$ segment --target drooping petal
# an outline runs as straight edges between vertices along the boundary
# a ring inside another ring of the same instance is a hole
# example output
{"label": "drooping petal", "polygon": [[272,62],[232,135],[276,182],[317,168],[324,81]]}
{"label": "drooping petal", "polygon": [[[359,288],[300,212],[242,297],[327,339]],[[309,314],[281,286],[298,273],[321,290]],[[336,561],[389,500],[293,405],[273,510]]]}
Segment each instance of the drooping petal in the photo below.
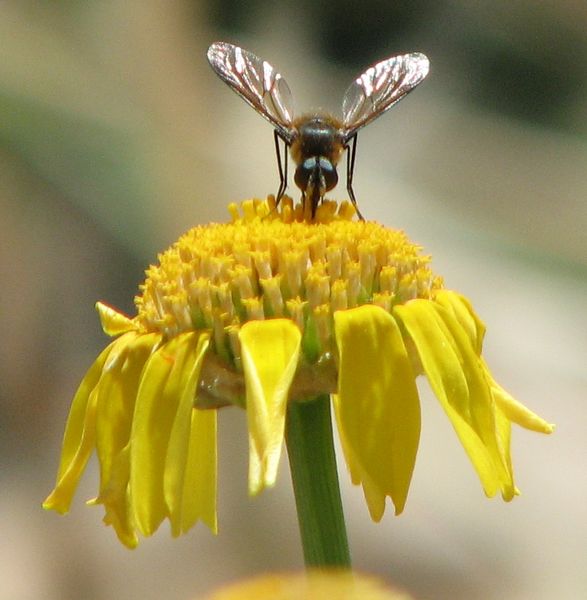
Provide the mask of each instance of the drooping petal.
{"label": "drooping petal", "polygon": [[486,495],[493,496],[500,487],[505,497],[512,494],[514,489],[512,475],[503,462],[496,436],[495,412],[490,392],[472,342],[453,316],[444,308],[428,301],[415,300],[394,308],[395,312],[404,324],[417,349],[426,375],[434,392],[448,416],[480,479]]}
{"label": "drooping petal", "polygon": [[218,530],[216,501],[217,497],[217,411],[194,409],[191,416],[191,423],[190,438],[184,483],[184,500],[181,523],[181,533],[186,532],[200,519],[216,534]]}
{"label": "drooping petal", "polygon": [[493,379],[486,364],[483,362],[484,369],[486,373],[487,378],[490,383],[491,391],[497,405],[510,420],[522,427],[536,432],[549,434],[554,431],[554,425],[550,424],[516,400]]}
{"label": "drooping petal", "polygon": [[114,357],[110,357],[96,390],[98,401],[96,429],[96,447],[100,468],[100,491],[98,497],[89,504],[103,504],[106,511],[105,522],[113,525],[121,541],[131,547],[136,546],[136,536],[128,501],[128,486],[130,470],[130,459],[129,442],[136,397],[143,368],[149,356],[161,340],[161,334],[151,333],[136,336],[132,343],[128,344]]}
{"label": "drooping petal", "polygon": [[515,496],[520,494],[519,490],[513,483],[513,469],[510,450],[511,434],[511,420],[496,406],[495,417],[498,445],[503,461],[506,466],[508,473],[510,473],[513,485],[502,488],[502,498],[506,501],[511,501]]}
{"label": "drooping petal", "polygon": [[55,510],[63,515],[68,512],[81,475],[93,450],[95,437],[96,395],[92,390],[89,395],[88,400],[85,404],[85,411],[83,415],[83,420],[79,422],[68,420],[73,426],[70,431],[75,427],[79,433],[77,452],[72,457],[62,474],[58,477],[56,486],[43,503],[43,508]]}
{"label": "drooping petal", "polygon": [[91,504],[103,503],[105,510],[104,523],[113,527],[120,541],[131,550],[138,545],[135,523],[130,504],[130,493],[128,484],[130,476],[130,443],[117,454],[113,462],[108,485],[101,490],[100,497],[87,502]]}
{"label": "drooping petal", "polygon": [[184,533],[200,518],[215,532],[217,527],[216,514],[216,410],[201,411],[193,408],[202,362],[209,343],[209,333],[188,333],[185,342],[187,349],[183,363],[183,370],[175,369],[172,375],[183,388],[180,401],[171,432],[164,474],[164,492],[174,537]]}
{"label": "drooping petal", "polygon": [[181,376],[186,374],[185,363],[190,354],[190,340],[193,334],[185,333],[171,339],[149,357],[142,374],[136,402],[131,434],[131,464],[130,479],[132,507],[138,530],[144,535],[152,535],[168,514],[168,510],[164,495],[164,478],[165,464],[169,441],[180,398],[186,382]]}
{"label": "drooping petal", "polygon": [[87,372],[78,389],[73,400],[66,426],[62,447],[60,463],[55,488],[43,503],[44,509],[52,509],[63,514],[68,512],[76,487],[95,444],[95,435],[97,396],[94,391],[100,379],[105,364],[110,355],[115,355],[135,338],[135,333],[129,333],[111,343],[99,356]]}
{"label": "drooping petal", "polygon": [[443,306],[450,311],[465,331],[472,342],[476,352],[479,356],[481,355],[483,339],[485,334],[485,326],[473,309],[468,299],[460,294],[450,290],[440,290],[435,297],[435,302]]}
{"label": "drooping petal", "polygon": [[109,359],[107,365],[97,387],[98,401],[96,428],[96,447],[100,468],[100,495],[109,482],[112,466],[118,454],[129,442],[135,403],[142,370],[154,347],[160,342],[161,335],[153,334],[138,335],[113,358]]}
{"label": "drooping petal", "polygon": [[273,319],[265,321],[252,321],[245,324],[239,331],[246,388],[246,398],[250,456],[249,461],[249,494],[255,495],[265,488],[275,483],[284,434],[286,406],[289,389],[297,367],[301,338],[300,329],[289,319]]}
{"label": "drooping petal", "polygon": [[392,496],[396,514],[401,513],[404,507],[416,458],[420,432],[420,408],[415,379],[399,327],[391,315],[379,307],[368,305],[353,309],[335,312],[334,316],[336,340],[339,353],[339,371],[338,394],[335,398],[335,410],[344,452],[354,483],[362,483],[372,519],[378,522],[383,515],[386,495]]}
{"label": "drooping petal", "polygon": [[[494,380],[485,361],[481,359],[483,369],[495,400],[506,415],[510,420],[527,429],[543,433],[552,433],[554,426],[550,424],[518,402]],[[476,314],[470,303],[464,296],[449,290],[441,290],[436,294],[435,301],[439,304],[450,310],[473,342],[477,353],[481,355],[482,343],[485,332],[485,326]]]}

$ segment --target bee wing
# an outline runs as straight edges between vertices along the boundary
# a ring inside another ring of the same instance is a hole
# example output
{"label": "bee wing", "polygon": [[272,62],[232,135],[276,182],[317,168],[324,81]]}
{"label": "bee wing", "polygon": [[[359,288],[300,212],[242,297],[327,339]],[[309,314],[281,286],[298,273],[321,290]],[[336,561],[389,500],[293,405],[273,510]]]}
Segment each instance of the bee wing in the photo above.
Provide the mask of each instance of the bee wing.
{"label": "bee wing", "polygon": [[286,139],[290,140],[292,136],[293,104],[291,92],[284,78],[267,62],[261,59],[252,53],[241,48],[225,42],[216,42],[209,47],[207,55],[210,64],[218,76],[259,113],[270,122]]}
{"label": "bee wing", "polygon": [[376,64],[368,69],[351,84],[345,93],[343,100],[343,139],[347,141],[361,128],[385,112],[400,100],[419,84],[427,76],[429,69],[429,62],[427,57],[419,52],[391,57]]}

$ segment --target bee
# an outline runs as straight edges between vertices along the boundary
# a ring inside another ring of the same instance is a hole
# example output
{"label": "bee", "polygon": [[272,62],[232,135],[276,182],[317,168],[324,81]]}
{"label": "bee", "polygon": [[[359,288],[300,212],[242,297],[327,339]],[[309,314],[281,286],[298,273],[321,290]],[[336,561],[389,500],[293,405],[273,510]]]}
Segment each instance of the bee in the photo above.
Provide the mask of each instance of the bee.
{"label": "bee", "polygon": [[[346,188],[360,220],[364,220],[358,208],[353,188],[353,180],[358,130],[384,113],[424,80],[429,70],[429,59],[422,53],[412,53],[390,57],[373,65],[353,81],[343,96],[341,120],[325,113],[317,112],[294,118],[292,94],[286,80],[266,61],[244,49],[226,42],[216,42],[209,47],[207,57],[215,73],[274,127],[274,140],[280,181],[276,199],[277,206],[287,189],[288,169],[288,148],[296,167],[294,180],[301,193],[304,206],[310,203],[312,218],[314,218],[318,204],[323,200],[325,193],[333,189],[338,181],[337,166],[343,153],[347,152]],[[283,141],[283,153],[279,147]]]}

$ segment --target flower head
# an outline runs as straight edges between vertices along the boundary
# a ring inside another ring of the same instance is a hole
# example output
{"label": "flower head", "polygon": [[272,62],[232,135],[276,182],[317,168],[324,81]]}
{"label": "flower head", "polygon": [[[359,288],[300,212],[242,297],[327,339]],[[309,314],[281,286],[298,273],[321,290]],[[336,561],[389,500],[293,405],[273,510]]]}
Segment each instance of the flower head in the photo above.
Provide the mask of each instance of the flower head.
{"label": "flower head", "polygon": [[65,433],[57,484],[43,506],[67,513],[80,476],[92,451],[96,450],[100,466],[100,490],[91,504],[104,504],[106,523],[113,525],[121,541],[132,548],[137,542],[137,532],[150,536],[166,517],[175,536],[187,531],[199,519],[216,531],[216,409],[232,404],[246,408],[249,436],[249,488],[252,495],[275,483],[283,440],[287,404],[331,392],[344,453],[353,483],[362,485],[372,519],[381,519],[389,495],[398,515],[404,507],[415,462],[420,432],[420,410],[415,378],[424,374],[450,420],[489,497],[500,491],[506,501],[516,495],[509,449],[511,422],[548,434],[553,427],[510,397],[493,379],[481,355],[484,327],[465,297],[443,288],[442,280],[430,271],[429,258],[402,233],[371,222],[352,221],[352,206],[324,201],[312,222],[286,198],[278,209],[268,200],[229,206],[233,222],[196,227],[185,234],[150,267],[136,302],[137,315],[131,319],[101,303],[97,305],[104,331],[117,338],[101,353],[84,378],[74,399]]}

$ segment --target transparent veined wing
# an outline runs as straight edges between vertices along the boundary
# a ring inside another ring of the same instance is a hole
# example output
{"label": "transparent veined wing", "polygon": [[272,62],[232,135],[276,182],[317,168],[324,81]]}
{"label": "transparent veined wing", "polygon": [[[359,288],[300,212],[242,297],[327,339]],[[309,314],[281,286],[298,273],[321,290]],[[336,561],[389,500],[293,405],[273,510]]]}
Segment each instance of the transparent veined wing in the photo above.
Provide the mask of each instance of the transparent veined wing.
{"label": "transparent veined wing", "polygon": [[292,135],[291,125],[293,120],[293,102],[291,92],[285,80],[268,62],[261,59],[252,53],[237,46],[223,42],[216,42],[209,47],[207,57],[212,67],[219,77],[224,81],[259,113],[275,126],[285,138],[290,140]]}
{"label": "transparent veined wing", "polygon": [[368,69],[355,80],[348,88],[343,99],[343,137],[346,141],[351,138],[359,128],[364,126],[385,112],[400,100],[419,84],[427,76],[429,69],[429,62],[427,57],[420,53],[410,53],[389,58],[378,63]]}

